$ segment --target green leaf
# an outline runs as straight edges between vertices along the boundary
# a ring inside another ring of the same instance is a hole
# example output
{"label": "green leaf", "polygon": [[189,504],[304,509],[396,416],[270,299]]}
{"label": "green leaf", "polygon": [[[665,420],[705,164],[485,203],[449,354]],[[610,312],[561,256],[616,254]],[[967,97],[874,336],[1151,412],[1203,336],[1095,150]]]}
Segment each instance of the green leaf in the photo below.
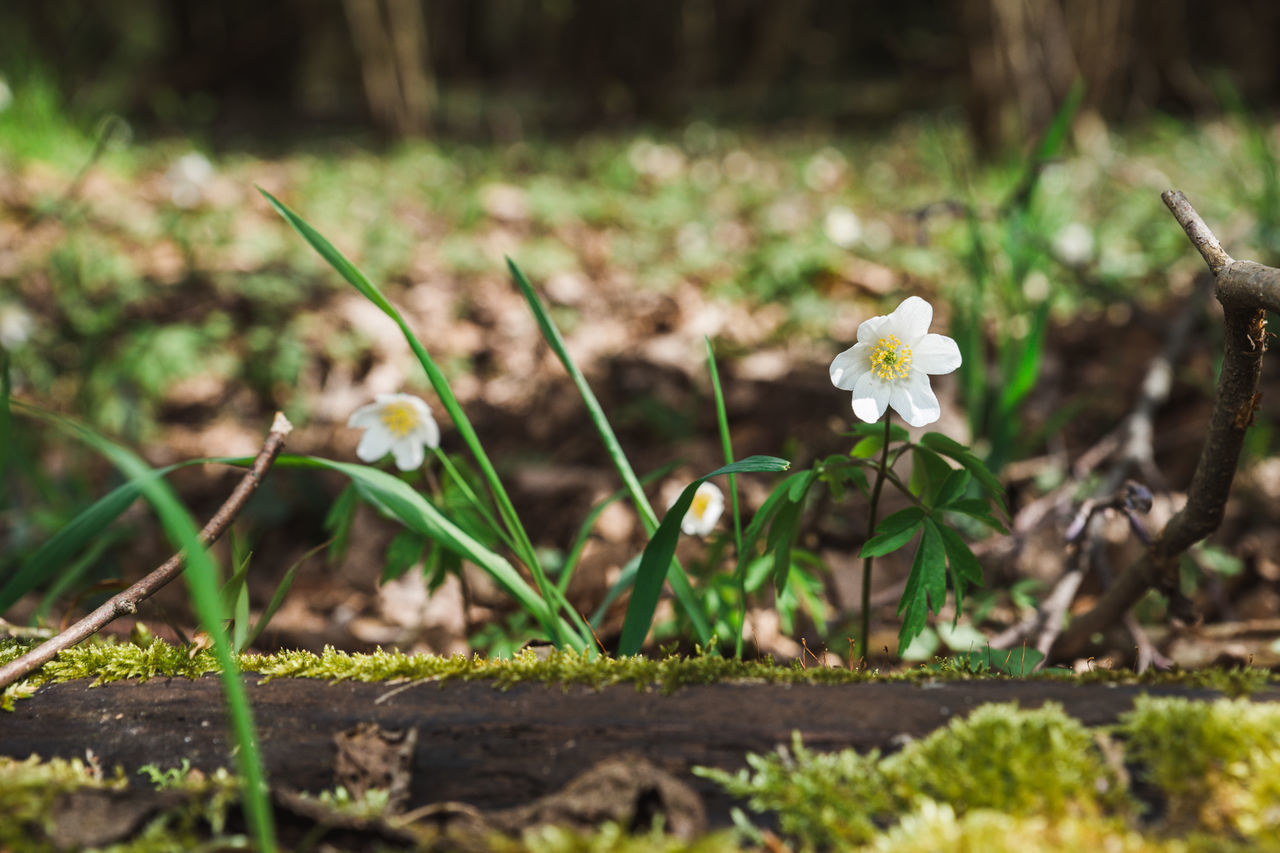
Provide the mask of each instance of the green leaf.
{"label": "green leaf", "polygon": [[938,612],[945,598],[946,582],[946,566],[945,553],[937,526],[932,520],[925,518],[923,532],[898,609],[903,621],[899,634],[899,655],[903,652],[925,627],[929,611]]}
{"label": "green leaf", "polygon": [[[117,519],[142,493],[140,481],[132,480],[118,487],[79,513],[31,555],[0,589],[0,614],[6,610],[21,597],[52,578],[109,525]],[[155,470],[154,476],[161,477],[180,466],[175,465]],[[181,465],[195,464],[199,459]]]}
{"label": "green leaf", "polygon": [[[504,558],[484,546],[440,513],[432,504],[405,482],[379,469],[321,458],[285,455],[276,461],[278,467],[322,468],[342,473],[354,483],[361,496],[385,514],[398,520],[408,528],[471,561],[485,571],[524,609],[542,623],[548,637],[557,636],[553,626],[558,619],[555,605],[543,599],[524,580],[516,569]],[[575,633],[561,622],[560,633],[566,635]],[[579,646],[585,643],[577,636]]]}
{"label": "green leaf", "polygon": [[[884,425],[882,421],[877,421],[872,423],[860,422],[855,423],[843,435],[847,436],[866,437],[871,436],[883,439]],[[890,424],[890,442],[905,442],[909,440],[909,433],[905,428],[897,424]]]}
{"label": "green leaf", "polygon": [[413,530],[404,530],[397,534],[389,544],[385,553],[384,562],[381,578],[383,583],[400,577],[410,568],[421,559],[427,542],[426,538]]}
{"label": "green leaf", "polygon": [[859,554],[860,558],[878,557],[892,552],[902,547],[914,537],[925,517],[925,510],[912,506],[894,513],[881,520],[877,525],[874,536],[865,543]]}
{"label": "green leaf", "polygon": [[954,501],[944,509],[958,512],[985,524],[1000,533],[1007,534],[1008,530],[1001,521],[995,518],[990,512],[990,507],[987,500],[978,498],[965,498]]}
{"label": "green leaf", "polygon": [[849,452],[850,456],[855,458],[870,459],[876,457],[880,452],[883,447],[883,433],[863,438],[856,443]]}
{"label": "green leaf", "polygon": [[743,536],[743,542],[735,572],[735,579],[745,572],[747,564],[753,560],[755,544],[766,526],[786,500],[795,483],[806,480],[812,469],[806,469],[792,474],[777,485],[754,515]]}
{"label": "green leaf", "polygon": [[772,574],[775,590],[780,594],[785,590],[791,566],[791,550],[796,538],[802,507],[802,502],[789,500],[776,514],[766,541],[766,551],[773,553],[772,566]]}
{"label": "green leaf", "polygon": [[943,509],[963,495],[972,477],[967,469],[961,468],[951,470],[942,483],[934,499],[932,506]]}
{"label": "green leaf", "polygon": [[955,596],[955,609],[957,621],[962,610],[965,591],[968,586],[983,586],[982,567],[967,545],[956,531],[942,523],[937,528],[942,540],[952,578],[952,584]]}
{"label": "green leaf", "polygon": [[649,630],[665,578],[678,573],[687,585],[683,570],[672,560],[682,520],[692,504],[697,487],[706,480],[722,474],[776,471],[786,470],[789,464],[786,460],[765,456],[752,456],[716,470],[695,480],[686,487],[663,519],[644,550],[627,610],[619,644],[619,655],[633,655],[638,653]]}
{"label": "green leaf", "polygon": [[1012,418],[1019,404],[1033,388],[1039,375],[1049,316],[1050,303],[1046,300],[1039,305],[1034,315],[1029,334],[1023,339],[1010,375],[1001,392],[999,409],[1002,417]]}
{"label": "green leaf", "polygon": [[329,558],[332,564],[340,561],[347,550],[350,532],[357,506],[357,495],[354,484],[348,482],[343,488],[328,511],[323,523],[323,528],[331,534],[333,546]]}
{"label": "green leaf", "polygon": [[914,445],[911,449],[914,463],[909,480],[909,488],[928,506],[934,505],[936,495],[953,469],[939,454],[919,445]]}
{"label": "green leaf", "polygon": [[921,436],[920,443],[936,452],[952,458],[970,472],[988,494],[999,502],[1004,494],[1004,488],[985,465],[970,449],[941,433],[931,432]]}

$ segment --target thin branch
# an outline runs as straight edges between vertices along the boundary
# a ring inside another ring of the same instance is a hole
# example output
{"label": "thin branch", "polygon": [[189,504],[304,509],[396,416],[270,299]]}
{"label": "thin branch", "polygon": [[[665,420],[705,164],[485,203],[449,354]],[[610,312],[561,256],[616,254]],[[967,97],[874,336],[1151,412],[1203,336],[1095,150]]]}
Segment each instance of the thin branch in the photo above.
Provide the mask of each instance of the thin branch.
{"label": "thin branch", "polygon": [[1234,262],[1222,247],[1218,240],[1181,191],[1170,189],[1161,194],[1161,198],[1184,230],[1191,242],[1203,257],[1211,272],[1216,276]]}
{"label": "thin branch", "polygon": [[[136,613],[138,605],[180,575],[185,563],[185,556],[180,552],[124,591],[116,595],[70,627],[20,657],[0,668],[0,689],[31,673],[63,651],[83,641],[119,617]],[[283,414],[277,412],[270,430],[252,465],[227,499],[200,532],[200,540],[205,547],[215,542],[230,525],[254,492],[282,449],[286,437],[293,427]]]}
{"label": "thin branch", "polygon": [[1088,644],[1091,636],[1120,622],[1129,608],[1152,588],[1168,597],[1170,616],[1183,621],[1195,622],[1198,616],[1178,587],[1178,562],[1184,551],[1219,528],[1247,429],[1252,423],[1258,400],[1257,387],[1268,336],[1265,328],[1266,310],[1280,306],[1280,270],[1230,258],[1184,196],[1173,190],[1161,196],[1216,277],[1215,295],[1223,307],[1225,328],[1223,359],[1215,403],[1199,460],[1188,490],[1186,505],[1170,520],[1141,559],[1127,568],[1090,611],[1072,622],[1053,646],[1054,658],[1077,656]]}

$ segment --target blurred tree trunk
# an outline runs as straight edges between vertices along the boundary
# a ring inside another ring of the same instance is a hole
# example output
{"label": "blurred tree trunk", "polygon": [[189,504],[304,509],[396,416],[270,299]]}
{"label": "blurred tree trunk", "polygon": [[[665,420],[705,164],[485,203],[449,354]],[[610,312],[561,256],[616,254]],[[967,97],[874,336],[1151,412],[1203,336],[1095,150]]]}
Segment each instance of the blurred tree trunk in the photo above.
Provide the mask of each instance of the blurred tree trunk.
{"label": "blurred tree trunk", "polygon": [[1136,0],[966,0],[962,5],[962,21],[969,52],[970,96],[969,113],[971,132],[980,152],[990,153],[1012,143],[1025,143],[1037,138],[1050,122],[1077,76],[1085,81],[1087,108],[1110,106],[1123,97],[1120,77],[1127,71],[1136,46]]}
{"label": "blurred tree trunk", "polygon": [[359,61],[367,103],[372,116],[379,126],[399,136],[422,136],[428,131],[437,97],[435,82],[430,71],[426,23],[419,0],[344,0],[344,7]]}

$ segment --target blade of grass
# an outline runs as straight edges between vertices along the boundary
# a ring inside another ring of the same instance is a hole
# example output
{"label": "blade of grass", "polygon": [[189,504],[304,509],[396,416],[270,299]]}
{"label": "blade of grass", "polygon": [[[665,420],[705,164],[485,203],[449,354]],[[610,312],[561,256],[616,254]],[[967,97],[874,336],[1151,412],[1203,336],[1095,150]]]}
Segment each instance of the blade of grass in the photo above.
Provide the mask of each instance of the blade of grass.
{"label": "blade of grass", "polygon": [[142,496],[150,502],[173,544],[186,555],[186,568],[183,574],[190,591],[192,604],[203,628],[213,640],[213,653],[218,662],[233,735],[238,747],[235,754],[243,784],[243,795],[248,821],[260,851],[276,850],[272,813],[270,808],[264,767],[246,691],[240,679],[237,661],[222,624],[217,566],[211,556],[200,543],[197,526],[168,484],[131,451],[71,420],[23,405],[26,411],[67,431],[102,455],[138,486]]}
{"label": "blade of grass", "polygon": [[669,510],[644,550],[625,618],[619,645],[619,655],[633,655],[638,653],[650,628],[665,576],[669,579],[679,569],[673,558],[683,519],[693,501],[698,486],[706,480],[722,474],[779,471],[786,470],[789,464],[786,460],[765,456],[752,456],[738,462],[724,466],[695,480],[687,486]]}
{"label": "blade of grass", "polygon": [[265,629],[274,615],[283,603],[285,596],[292,585],[295,575],[300,568],[310,557],[332,544],[334,540],[331,538],[304,553],[297,561],[291,565],[277,586],[269,603],[260,615],[249,634],[245,646],[251,647]]}
{"label": "blade of grass", "polygon": [[[631,497],[647,533],[652,537],[659,526],[657,517],[598,400],[569,354],[563,338],[534,290],[518,266],[508,257],[507,263],[517,285],[529,304],[544,337],[568,372],[580,395],[614,465]],[[678,562],[673,562],[669,574],[676,597],[692,624],[700,642],[705,645],[710,645],[712,632],[705,614],[700,606],[684,571]]]}
{"label": "blade of grass", "polygon": [[[556,600],[550,583],[539,562],[534,548],[499,477],[468,418],[458,402],[445,376],[414,334],[401,314],[369,280],[335,247],[308,223],[268,192],[258,187],[259,191],[275,209],[334,270],[396,323],[424,370],[439,399],[480,468],[493,496],[499,512],[517,547],[515,551],[531,573],[544,599],[551,602]],[[559,619],[549,622],[549,638],[558,646],[564,644],[564,638],[559,632]]]}
{"label": "blade of grass", "polygon": [[[718,431],[720,436],[725,464],[732,464],[734,460],[725,404],[713,346],[709,337],[704,337],[708,366],[716,409]],[[728,475],[727,482],[729,487],[736,559],[740,559],[742,552],[742,530],[739,499],[735,475]],[[739,598],[738,617],[735,632],[735,658],[741,659],[743,650],[743,638],[747,597],[743,573],[734,572],[738,587]]]}

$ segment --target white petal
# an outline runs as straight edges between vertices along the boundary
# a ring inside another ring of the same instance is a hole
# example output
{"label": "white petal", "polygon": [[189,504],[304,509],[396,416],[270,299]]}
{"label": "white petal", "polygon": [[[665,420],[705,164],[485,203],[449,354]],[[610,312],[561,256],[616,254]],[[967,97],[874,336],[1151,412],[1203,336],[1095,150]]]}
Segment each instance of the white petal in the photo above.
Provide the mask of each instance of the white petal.
{"label": "white petal", "polygon": [[411,436],[398,440],[391,448],[398,468],[403,471],[409,471],[417,469],[423,464],[424,458],[423,444]]}
{"label": "white petal", "polygon": [[890,320],[889,316],[882,315],[873,317],[860,324],[857,334],[857,341],[861,344],[873,345],[880,340],[884,327]]}
{"label": "white petal", "polygon": [[350,417],[348,423],[348,427],[374,427],[381,423],[380,419],[381,405],[378,403],[371,403],[358,408]]}
{"label": "white petal", "polygon": [[915,344],[926,335],[932,319],[933,310],[931,304],[917,296],[912,296],[903,301],[890,315],[894,331],[905,344],[914,348]]}
{"label": "white petal", "polygon": [[393,440],[389,432],[379,424],[368,429],[361,439],[356,451],[357,457],[363,461],[370,463],[378,461],[392,448]]}
{"label": "white petal", "polygon": [[829,370],[832,383],[837,387],[846,390],[853,390],[859,377],[869,370],[868,352],[871,345],[859,343],[837,355],[831,364]]}
{"label": "white petal", "polygon": [[912,348],[913,358],[913,366],[926,374],[937,375],[950,373],[961,365],[962,359],[957,343],[950,337],[937,334],[928,334],[916,345]]}
{"label": "white petal", "polygon": [[427,418],[421,422],[410,434],[409,438],[420,444],[433,449],[438,448],[440,444],[440,430],[435,420],[428,414]]}
{"label": "white petal", "polygon": [[890,402],[891,392],[890,386],[868,371],[860,377],[853,390],[852,408],[856,416],[867,423],[873,423],[879,420],[884,414]]}
{"label": "white petal", "polygon": [[941,412],[940,406],[929,382],[927,375],[918,371],[913,371],[907,380],[894,386],[891,394],[890,405],[911,427],[921,427],[934,422],[940,418]]}

